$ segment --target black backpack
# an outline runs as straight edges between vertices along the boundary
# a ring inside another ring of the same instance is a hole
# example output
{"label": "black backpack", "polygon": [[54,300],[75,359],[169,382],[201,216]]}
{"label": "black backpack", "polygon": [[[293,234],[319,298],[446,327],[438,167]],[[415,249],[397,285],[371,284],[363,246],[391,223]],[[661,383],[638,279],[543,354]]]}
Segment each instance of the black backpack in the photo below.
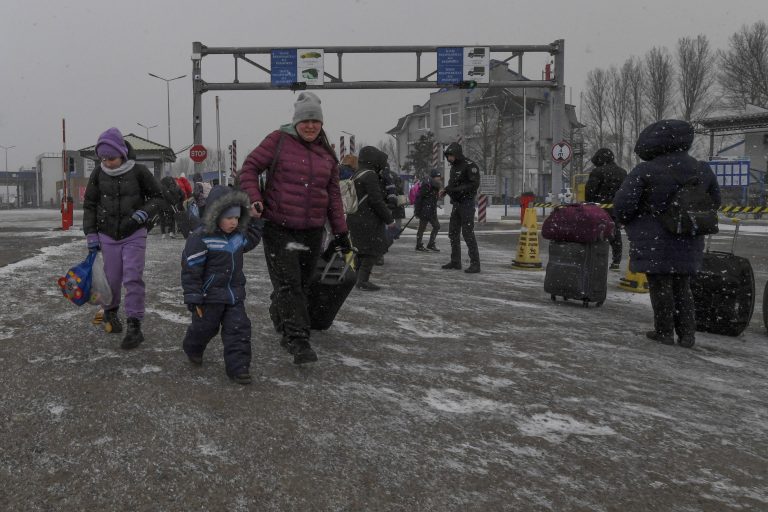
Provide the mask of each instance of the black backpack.
{"label": "black backpack", "polygon": [[674,191],[669,200],[667,209],[657,216],[666,230],[676,236],[689,237],[719,233],[717,212],[714,202],[706,189],[700,174],[688,179]]}

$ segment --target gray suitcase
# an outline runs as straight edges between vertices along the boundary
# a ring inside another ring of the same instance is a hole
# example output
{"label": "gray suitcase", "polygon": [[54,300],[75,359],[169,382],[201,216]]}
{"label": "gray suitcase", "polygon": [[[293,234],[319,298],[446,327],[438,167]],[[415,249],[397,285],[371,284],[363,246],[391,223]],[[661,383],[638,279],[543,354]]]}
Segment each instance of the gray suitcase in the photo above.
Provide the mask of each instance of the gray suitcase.
{"label": "gray suitcase", "polygon": [[573,299],[582,301],[584,307],[588,307],[590,302],[595,302],[598,307],[602,305],[607,295],[607,283],[609,252],[609,241],[603,241],[587,243],[549,241],[549,258],[546,269],[544,288],[546,293],[550,293],[552,301],[556,301],[558,296],[562,297],[566,300]]}

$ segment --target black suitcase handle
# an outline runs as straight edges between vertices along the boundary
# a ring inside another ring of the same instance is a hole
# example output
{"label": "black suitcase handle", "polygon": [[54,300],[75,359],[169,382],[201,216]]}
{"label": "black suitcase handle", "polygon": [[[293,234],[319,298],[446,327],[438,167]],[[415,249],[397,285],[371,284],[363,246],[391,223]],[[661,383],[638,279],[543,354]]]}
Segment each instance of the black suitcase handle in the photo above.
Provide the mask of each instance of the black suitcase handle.
{"label": "black suitcase handle", "polygon": [[[729,218],[735,225],[735,230],[732,242],[732,245],[730,254],[735,254],[735,245],[736,241],[739,231],[741,219],[737,218]],[[710,248],[712,235],[711,234],[707,236],[705,252],[710,253]]]}

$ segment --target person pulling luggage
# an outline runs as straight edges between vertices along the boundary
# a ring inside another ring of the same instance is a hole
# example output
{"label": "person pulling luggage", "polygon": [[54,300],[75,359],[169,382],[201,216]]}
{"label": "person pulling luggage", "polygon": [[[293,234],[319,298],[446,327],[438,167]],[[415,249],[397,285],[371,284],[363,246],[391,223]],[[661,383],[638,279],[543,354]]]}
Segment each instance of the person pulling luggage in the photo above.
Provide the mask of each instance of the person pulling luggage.
{"label": "person pulling luggage", "polygon": [[[590,174],[586,184],[585,195],[586,201],[601,204],[612,204],[616,194],[627,175],[627,171],[616,164],[613,152],[608,148],[599,148],[590,160],[596,166]],[[611,241],[612,261],[609,268],[613,270],[619,270],[622,256],[622,244],[621,227],[615,216],[613,207],[606,210],[614,218],[614,236]]]}
{"label": "person pulling luggage", "polygon": [[678,334],[678,343],[684,347],[692,347],[695,342],[696,325],[694,303],[690,285],[691,276],[698,272],[702,264],[704,248],[704,234],[683,235],[670,232],[665,226],[665,219],[673,199],[686,182],[695,183],[697,190],[709,200],[716,222],[716,211],[721,201],[719,187],[715,176],[708,164],[696,160],[687,153],[694,139],[694,129],[690,123],[680,120],[662,120],[647,126],[639,135],[634,151],[643,161],[631,171],[614,198],[615,213],[620,222],[625,225],[630,243],[630,271],[647,273],[655,329],[645,334],[649,339],[668,345],[675,344],[674,333]]}
{"label": "person pulling luggage", "polygon": [[461,145],[454,142],[449,145],[444,152],[445,158],[451,163],[451,167],[448,185],[438,193],[440,199],[447,194],[450,198],[453,206],[449,224],[449,238],[451,245],[451,257],[450,262],[442,266],[443,269],[461,269],[461,235],[467,245],[471,265],[464,272],[469,273],[477,273],[481,272],[478,246],[474,232],[475,199],[480,183],[480,176],[478,167],[474,162],[464,156]]}
{"label": "person pulling luggage", "polygon": [[[281,344],[293,357],[294,365],[317,361],[318,356],[310,344],[310,319],[307,307],[307,289],[320,257],[325,222],[329,221],[334,238],[331,242],[333,246],[347,251],[351,250],[340,189],[337,157],[323,128],[323,115],[320,98],[312,92],[305,91],[298,94],[292,121],[269,134],[247,157],[240,172],[240,186],[249,196],[252,203],[251,215],[257,218],[264,216],[263,242],[267,266],[273,286],[271,297],[270,315],[274,325],[282,334]],[[265,189],[260,188],[260,175],[269,169]]]}

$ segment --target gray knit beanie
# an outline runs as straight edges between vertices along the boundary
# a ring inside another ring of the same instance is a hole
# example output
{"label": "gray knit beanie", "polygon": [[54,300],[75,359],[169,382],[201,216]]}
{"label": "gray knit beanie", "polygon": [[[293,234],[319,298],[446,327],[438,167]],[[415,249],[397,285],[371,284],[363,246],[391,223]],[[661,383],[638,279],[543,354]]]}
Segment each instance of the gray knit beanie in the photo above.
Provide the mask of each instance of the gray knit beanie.
{"label": "gray knit beanie", "polygon": [[321,106],[321,101],[318,96],[311,92],[301,92],[294,104],[295,110],[292,123],[294,126],[298,123],[302,121],[312,120],[323,121],[323,116]]}

